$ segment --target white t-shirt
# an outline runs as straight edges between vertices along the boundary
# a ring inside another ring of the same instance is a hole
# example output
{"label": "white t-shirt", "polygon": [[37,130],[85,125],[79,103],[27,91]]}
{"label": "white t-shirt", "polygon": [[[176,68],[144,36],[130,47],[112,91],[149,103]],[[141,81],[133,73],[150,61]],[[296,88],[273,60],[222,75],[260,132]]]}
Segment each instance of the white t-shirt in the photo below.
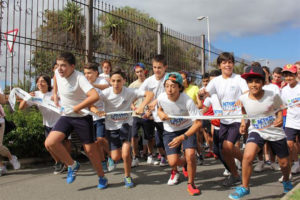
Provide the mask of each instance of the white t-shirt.
{"label": "white t-shirt", "polygon": [[[101,98],[93,105],[96,106],[99,111],[104,111],[104,103],[102,99]],[[108,84],[107,80],[105,78],[99,77],[95,80],[94,84],[104,85]],[[93,121],[94,121],[105,118],[104,116],[102,117],[100,117],[93,115]],[[102,93],[100,89],[96,88],[95,88],[99,95],[100,96],[101,96],[101,92]]]}
{"label": "white t-shirt", "polygon": [[[124,87],[123,86],[122,90],[120,94],[115,94],[112,87],[109,87],[102,91],[102,93],[99,97],[103,99],[105,111],[106,113],[113,112],[130,111],[131,109],[131,103],[137,98],[141,97],[145,95],[145,91],[130,88]],[[120,114],[106,115],[105,120],[105,128],[108,130],[116,130],[121,128],[123,124],[127,123],[132,126],[132,117],[131,113],[124,113]]]}
{"label": "white t-shirt", "polygon": [[277,85],[273,84],[269,83],[271,84],[265,85],[264,85],[262,89],[264,90],[268,90],[272,91],[276,94],[280,95],[280,89]]}
{"label": "white t-shirt", "polygon": [[[160,94],[157,99],[158,101],[158,106],[162,107],[163,111],[168,115],[179,116],[198,116],[202,115],[199,111],[194,102],[189,96],[182,92],[176,102],[169,100],[167,95],[164,91],[164,93]],[[165,130],[169,132],[173,132],[181,130],[188,128],[193,125],[193,121],[190,119],[176,118],[171,118],[173,119],[163,121],[164,129]]]}
{"label": "white t-shirt", "polygon": [[111,77],[109,76],[111,75],[102,73],[98,75],[100,76],[99,77],[104,79],[109,78]]}
{"label": "white t-shirt", "polygon": [[81,117],[87,115],[81,113],[79,114],[72,111],[74,106],[78,105],[80,103],[87,98],[87,94],[93,87],[88,81],[82,73],[76,70],[67,78],[63,77],[61,77],[57,70],[55,70],[55,74],[57,82],[58,90],[60,97],[61,101],[61,105],[65,110],[68,113],[63,115],[73,117]]}
{"label": "white t-shirt", "polygon": [[206,107],[210,107],[212,104],[212,106],[214,113],[215,116],[219,116],[223,115],[223,111],[218,98],[216,94],[214,94],[209,97],[205,98],[203,105]]}
{"label": "white t-shirt", "polygon": [[[239,75],[233,73],[231,77],[224,79],[222,75],[219,76],[210,81],[206,88],[206,91],[210,93],[210,95],[215,94],[217,94],[219,101],[221,104],[223,111],[223,115],[240,115],[241,113],[241,108],[237,106],[235,106],[235,104],[241,95],[243,93],[249,90],[246,81]],[[242,120],[236,119],[221,119],[221,123],[226,124],[231,124],[235,122],[239,122]]]}
{"label": "white t-shirt", "polygon": [[[4,123],[5,121],[3,116],[0,116],[0,123]],[[0,94],[4,94],[2,89],[0,85]],[[3,114],[4,116],[4,111],[2,107]],[[1,106],[2,106],[2,105],[1,104]]]}
{"label": "white t-shirt", "polygon": [[[279,95],[273,92],[268,90],[264,90],[264,96],[259,100],[254,100],[249,98],[249,93],[244,94],[240,97],[240,101],[241,101],[244,107],[247,114],[253,116],[253,115],[262,116],[256,119],[251,119],[250,122],[249,133],[253,132],[257,132],[264,140],[273,141],[277,141],[282,139],[286,137],[282,127],[275,127],[272,125],[276,117],[274,111],[278,110],[283,103]],[[262,117],[263,114],[266,117]]]}
{"label": "white t-shirt", "polygon": [[[155,75],[151,75],[153,76],[148,77],[143,83],[140,87],[139,89],[143,91],[150,91],[154,93],[154,99],[157,99],[158,96],[165,91],[164,88],[164,78],[163,78],[159,80],[156,79]],[[154,111],[152,112],[153,116],[155,122],[162,122],[158,116],[157,113],[157,106],[156,106]]]}
{"label": "white t-shirt", "polygon": [[[53,111],[42,106],[38,105],[38,109],[39,109],[43,117],[43,125],[44,125],[51,128],[54,127],[55,123],[56,123],[60,116],[61,115]],[[35,96],[32,98],[39,99],[48,101],[52,101],[51,98],[53,94],[51,90],[51,92],[47,92],[44,94],[40,91],[35,91]],[[27,102],[28,106],[30,106],[35,105],[29,101]]]}
{"label": "white t-shirt", "polygon": [[[296,86],[293,88],[292,88],[288,85],[283,88],[281,92],[281,96],[283,100],[284,104],[285,104],[288,106],[293,105],[296,101],[300,101],[300,83],[298,82]],[[287,109],[286,123],[286,127],[300,130],[300,107],[296,106],[292,106]]]}

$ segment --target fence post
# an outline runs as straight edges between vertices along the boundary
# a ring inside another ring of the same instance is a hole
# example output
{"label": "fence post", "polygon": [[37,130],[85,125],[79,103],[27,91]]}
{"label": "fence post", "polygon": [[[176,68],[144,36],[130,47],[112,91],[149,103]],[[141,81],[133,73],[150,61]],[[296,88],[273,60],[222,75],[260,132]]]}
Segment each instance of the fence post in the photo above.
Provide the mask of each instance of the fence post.
{"label": "fence post", "polygon": [[205,63],[206,65],[205,61],[206,63],[205,58],[205,36],[203,33],[201,36],[201,74],[204,75],[205,71]]}
{"label": "fence post", "polygon": [[157,54],[162,54],[162,42],[163,30],[163,26],[160,22],[157,27]]}
{"label": "fence post", "polygon": [[88,0],[87,2],[86,11],[87,15],[86,13],[86,51],[85,62],[91,62],[92,60],[92,52],[93,54],[92,45],[92,37],[93,15],[93,0]]}

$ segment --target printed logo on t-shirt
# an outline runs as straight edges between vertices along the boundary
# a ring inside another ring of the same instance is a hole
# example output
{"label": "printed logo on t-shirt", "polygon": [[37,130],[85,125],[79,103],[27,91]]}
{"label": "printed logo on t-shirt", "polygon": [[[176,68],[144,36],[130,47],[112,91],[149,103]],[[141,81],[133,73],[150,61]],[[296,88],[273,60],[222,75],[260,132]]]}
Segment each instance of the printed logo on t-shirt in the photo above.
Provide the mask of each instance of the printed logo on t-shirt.
{"label": "printed logo on t-shirt", "polygon": [[117,122],[120,121],[124,121],[129,119],[130,114],[126,113],[122,113],[120,114],[116,114],[110,115],[110,119],[113,121]]}
{"label": "printed logo on t-shirt", "polygon": [[237,106],[235,101],[226,101],[222,102],[222,107],[223,111],[231,112],[240,110],[242,108],[238,106]]}
{"label": "printed logo on t-shirt", "polygon": [[42,103],[43,99],[41,98],[33,97],[30,99],[34,102],[38,103]]}
{"label": "printed logo on t-shirt", "polygon": [[289,107],[293,107],[297,105],[293,105],[296,103],[300,101],[300,97],[295,97],[297,98],[289,99],[287,100],[288,104],[287,106]]}
{"label": "printed logo on t-shirt", "polygon": [[176,127],[180,127],[181,126],[190,120],[188,119],[178,118],[174,118],[169,120],[171,124],[172,125]]}
{"label": "printed logo on t-shirt", "polygon": [[254,128],[259,130],[267,128],[271,126],[275,120],[275,117],[273,116],[267,116],[269,117],[265,117],[257,119],[252,119],[251,122]]}
{"label": "printed logo on t-shirt", "polygon": [[223,112],[223,110],[214,110],[214,115],[217,116],[222,116]]}

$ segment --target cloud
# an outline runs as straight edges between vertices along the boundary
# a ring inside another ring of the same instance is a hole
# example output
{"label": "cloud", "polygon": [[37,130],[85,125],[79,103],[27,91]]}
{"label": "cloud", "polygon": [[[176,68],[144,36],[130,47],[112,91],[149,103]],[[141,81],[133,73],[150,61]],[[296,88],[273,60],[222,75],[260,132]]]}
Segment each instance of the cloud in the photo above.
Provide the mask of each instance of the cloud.
{"label": "cloud", "polygon": [[149,14],[170,28],[190,35],[198,35],[206,32],[206,25],[205,21],[200,22],[195,19],[199,16],[209,16],[210,26],[210,33],[212,37],[216,37],[225,33],[235,36],[250,36],[258,34],[271,34],[285,27],[300,27],[300,10],[299,1],[291,0],[263,0],[265,1],[257,0],[202,0],[142,0],[138,1],[134,0],[110,0],[109,2],[118,6],[124,6],[126,5],[137,8]]}

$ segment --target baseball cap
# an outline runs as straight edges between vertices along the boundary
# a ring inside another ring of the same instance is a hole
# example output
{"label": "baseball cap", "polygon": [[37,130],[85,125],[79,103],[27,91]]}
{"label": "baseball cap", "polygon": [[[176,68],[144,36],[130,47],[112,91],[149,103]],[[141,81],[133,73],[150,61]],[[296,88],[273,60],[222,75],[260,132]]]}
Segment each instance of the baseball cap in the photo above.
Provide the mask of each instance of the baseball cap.
{"label": "baseball cap", "polygon": [[292,64],[289,64],[285,65],[282,71],[282,73],[285,72],[297,73],[297,66]]}
{"label": "baseball cap", "polygon": [[167,73],[164,78],[164,82],[168,81],[166,80],[171,80],[175,81],[181,85],[182,87],[183,83],[183,80],[181,75],[177,72],[169,72],[171,73]]}
{"label": "baseball cap", "polygon": [[140,62],[136,64],[135,64],[133,68],[134,70],[139,67],[145,70],[146,69],[144,64]]}
{"label": "baseball cap", "polygon": [[245,68],[245,72],[240,76],[245,79],[246,79],[250,77],[259,77],[265,79],[265,73],[261,67],[257,66],[249,66]]}

